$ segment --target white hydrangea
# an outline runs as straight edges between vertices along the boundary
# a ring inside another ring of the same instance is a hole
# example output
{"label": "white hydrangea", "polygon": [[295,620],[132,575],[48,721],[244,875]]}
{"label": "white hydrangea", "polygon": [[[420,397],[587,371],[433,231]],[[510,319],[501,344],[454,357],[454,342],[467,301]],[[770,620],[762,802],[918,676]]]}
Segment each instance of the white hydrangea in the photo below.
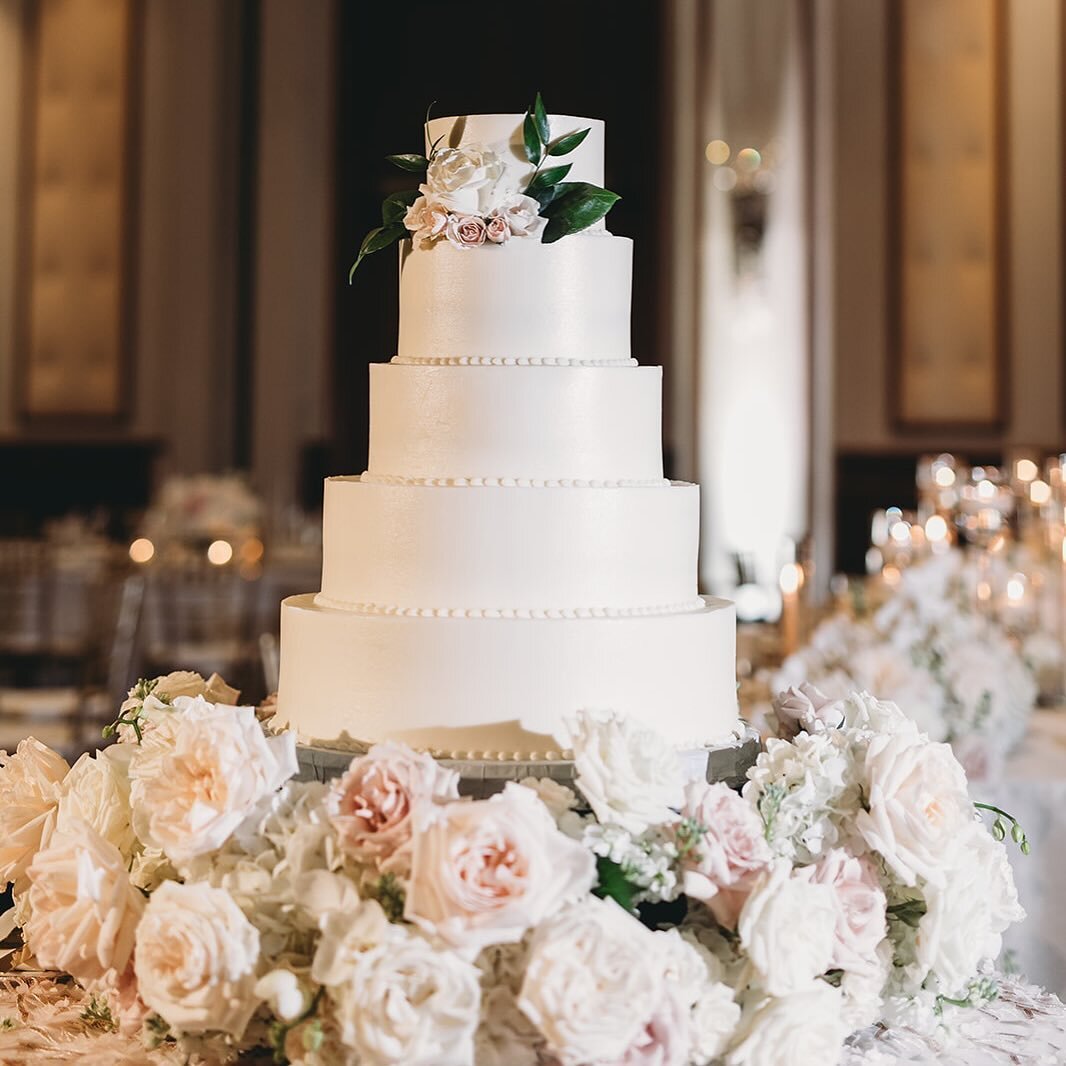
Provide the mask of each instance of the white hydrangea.
{"label": "white hydrangea", "polygon": [[586,825],[582,841],[586,847],[599,857],[607,859],[621,867],[626,880],[641,889],[634,897],[634,903],[649,901],[660,902],[675,900],[682,892],[678,866],[679,853],[676,840],[656,828],[635,836],[619,826],[592,822]]}

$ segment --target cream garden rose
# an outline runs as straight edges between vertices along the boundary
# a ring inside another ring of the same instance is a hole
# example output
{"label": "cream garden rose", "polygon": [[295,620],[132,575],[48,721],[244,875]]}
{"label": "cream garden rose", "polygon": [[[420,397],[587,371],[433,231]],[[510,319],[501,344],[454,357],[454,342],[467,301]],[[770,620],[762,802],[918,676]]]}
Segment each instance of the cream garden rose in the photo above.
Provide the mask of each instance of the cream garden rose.
{"label": "cream garden rose", "polygon": [[618,825],[633,834],[639,834],[652,825],[668,823],[676,820],[675,810],[683,801],[683,777],[676,751],[661,736],[630,718],[608,713],[580,712],[569,725],[577,785],[601,823]]}
{"label": "cream garden rose", "polygon": [[540,206],[537,200],[523,194],[516,194],[508,197],[497,208],[497,216],[505,221],[511,234],[518,237],[539,237],[547,224],[547,219],[539,215]]}
{"label": "cream garden rose", "polygon": [[431,244],[444,235],[448,223],[449,215],[447,206],[421,194],[408,209],[404,218],[404,226],[412,233],[412,240],[416,247]]}
{"label": "cream garden rose", "polygon": [[13,882],[16,895],[23,892],[28,885],[26,871],[35,853],[45,846],[54,828],[57,808],[62,794],[62,783],[70,768],[65,759],[31,736],[20,742],[12,756],[0,751],[0,887]]}
{"label": "cream garden rose", "polygon": [[744,905],[738,923],[739,937],[763,989],[771,996],[785,996],[807,987],[812,979],[826,972],[832,964],[837,917],[837,911],[832,888],[795,876],[790,861],[778,860],[761,878]]}
{"label": "cream garden rose", "polygon": [[123,854],[90,825],[71,817],[63,831],[54,832],[45,849],[36,854],[28,870],[30,917],[24,931],[30,949],[44,967],[67,972],[88,988],[124,974],[133,951],[135,932],[145,907],[143,894],[130,883]]}
{"label": "cream garden rose", "polygon": [[973,809],[968,796],[965,774],[946,743],[927,743],[905,732],[891,736],[876,734],[869,741],[864,764],[868,810],[857,811],[855,826],[870,848],[879,852],[895,875],[908,887],[916,884],[919,877],[938,885],[944,878],[943,859],[963,829],[973,820]]}
{"label": "cream garden rose", "polygon": [[595,859],[589,851],[559,831],[549,811],[531,790],[513,783],[488,800],[421,807],[412,853],[412,861],[404,917],[458,949],[476,951],[489,944],[514,941],[569,901],[588,893],[595,880]]}
{"label": "cream garden rose", "polygon": [[753,805],[722,783],[693,782],[686,786],[681,814],[683,831],[687,827],[688,836],[682,839],[683,888],[686,895],[706,902],[720,923],[734,929],[741,908],[758,875],[773,860],[773,854],[765,839],[763,823]]}
{"label": "cream garden rose", "polygon": [[822,981],[815,980],[787,996],[765,999],[746,1008],[735,1040],[725,1057],[726,1066],[827,1066],[838,1062],[847,1033],[841,1014],[841,992]]}
{"label": "cream garden rose", "polygon": [[175,718],[167,723],[167,743],[153,735],[135,752],[130,762],[131,796],[135,830],[144,844],[161,849],[171,860],[178,864],[219,848],[256,807],[296,773],[295,739],[292,733],[266,738],[252,707],[221,707],[207,703],[203,698],[180,698],[175,701]]}
{"label": "cream garden rose", "polygon": [[137,838],[132,826],[129,802],[130,788],[128,765],[132,748],[127,745],[116,745],[92,755],[86,752],[79,758],[63,781],[55,828],[60,832],[70,832],[76,823],[87,823],[107,841],[114,845],[125,858],[129,859],[137,849]]}
{"label": "cream garden rose", "polygon": [[632,1049],[647,1045],[648,1030],[660,1015],[667,990],[666,961],[655,934],[611,900],[587,898],[539,926],[532,937],[528,964],[518,1001],[519,1008],[534,1022],[561,1066],[604,1066],[623,1062]]}
{"label": "cream garden rose", "polygon": [[353,759],[346,773],[332,784],[327,800],[327,811],[343,850],[361,861],[373,863],[383,870],[405,874],[409,870],[413,810],[420,804],[458,798],[458,774],[439,765],[429,754],[415,752],[403,745],[388,742],[376,745],[365,755]]}
{"label": "cream garden rose", "polygon": [[405,934],[387,943],[371,947],[355,956],[346,981],[331,992],[342,1042],[357,1052],[360,1066],[474,1066],[474,1035],[479,1021],[480,989],[478,968],[453,953],[438,951],[418,935]]}
{"label": "cream garden rose", "polygon": [[445,207],[450,213],[464,215],[489,215],[497,205],[497,186],[505,172],[504,163],[495,152],[485,146],[472,146],[438,149],[429,164],[425,183],[418,188],[422,194]]}
{"label": "cream garden rose", "polygon": [[141,999],[178,1033],[225,1032],[239,1037],[258,1004],[255,988],[260,945],[258,932],[225,890],[204,884],[167,882],[153,893],[137,931],[134,961]]}

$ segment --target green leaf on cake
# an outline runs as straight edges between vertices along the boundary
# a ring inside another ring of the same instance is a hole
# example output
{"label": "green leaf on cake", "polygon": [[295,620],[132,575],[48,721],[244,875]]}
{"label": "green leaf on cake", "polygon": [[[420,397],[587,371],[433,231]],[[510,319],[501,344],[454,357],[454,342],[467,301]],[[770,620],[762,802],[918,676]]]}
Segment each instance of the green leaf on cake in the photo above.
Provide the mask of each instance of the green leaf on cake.
{"label": "green leaf on cake", "polygon": [[423,172],[427,169],[429,162],[427,158],[420,154],[408,153],[385,156],[388,162],[402,170],[414,173],[419,173]]}
{"label": "green leaf on cake", "polygon": [[413,204],[420,194],[417,190],[406,190],[389,195],[382,203],[382,221],[384,226],[389,226],[403,220],[409,207]]}
{"label": "green leaf on cake", "polygon": [[526,195],[535,196],[538,191],[544,190],[556,185],[564,179],[572,167],[572,163],[559,166],[547,168],[536,173],[526,190]]}
{"label": "green leaf on cake", "polygon": [[586,129],[561,137],[553,144],[548,147],[548,155],[555,157],[566,155],[575,149],[582,143],[589,133],[591,128]]}
{"label": "green leaf on cake", "polygon": [[542,147],[533,116],[527,111],[523,123],[523,137],[526,155],[529,161],[536,165],[543,159]]}
{"label": "green leaf on cake", "polygon": [[552,243],[566,236],[582,231],[602,219],[620,198],[616,193],[585,183],[575,182],[555,185],[555,194],[551,202],[543,208],[543,214],[549,220],[542,237],[542,243]]}
{"label": "green leaf on cake", "polygon": [[360,248],[359,253],[349,272],[349,283],[351,283],[355,272],[364,258],[368,255],[386,248],[407,236],[407,230],[400,222],[374,229],[365,237]]}
{"label": "green leaf on cake", "polygon": [[546,146],[550,140],[550,128],[547,114],[540,91],[538,92],[535,100],[533,112],[536,128],[541,144]]}

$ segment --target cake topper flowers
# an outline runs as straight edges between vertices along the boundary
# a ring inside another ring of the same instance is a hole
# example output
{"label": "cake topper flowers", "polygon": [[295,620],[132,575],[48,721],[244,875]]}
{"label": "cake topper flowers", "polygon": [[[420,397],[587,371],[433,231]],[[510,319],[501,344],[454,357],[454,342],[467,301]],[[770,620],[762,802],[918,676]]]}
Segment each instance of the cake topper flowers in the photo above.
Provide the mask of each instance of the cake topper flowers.
{"label": "cake topper flowers", "polygon": [[538,238],[548,244],[600,222],[618,199],[618,194],[588,183],[565,181],[573,163],[546,166],[549,160],[564,157],[580,146],[590,131],[586,128],[552,139],[550,123],[540,92],[522,122],[522,140],[525,153],[534,170],[522,189],[508,181],[508,171],[499,155],[487,145],[469,144],[458,147],[439,147],[444,135],[433,141],[428,157],[410,152],[386,157],[397,168],[422,177],[418,188],[390,194],[382,203],[382,225],[368,233],[350,270],[349,282],[364,257],[409,237],[416,247],[427,247],[443,239],[460,248],[504,244],[512,238]]}

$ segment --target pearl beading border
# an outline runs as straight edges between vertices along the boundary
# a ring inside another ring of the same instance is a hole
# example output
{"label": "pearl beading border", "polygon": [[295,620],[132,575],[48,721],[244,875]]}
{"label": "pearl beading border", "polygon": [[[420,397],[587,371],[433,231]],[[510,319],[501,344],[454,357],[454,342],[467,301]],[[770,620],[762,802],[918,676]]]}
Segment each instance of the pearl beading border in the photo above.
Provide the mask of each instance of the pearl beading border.
{"label": "pearl beading border", "polygon": [[702,597],[675,604],[625,608],[597,607],[555,608],[489,608],[407,607],[369,603],[351,603],[326,596],[319,592],[314,599],[315,606],[327,609],[374,616],[508,620],[550,620],[654,617],[690,613],[703,609],[706,605]]}
{"label": "pearl beading border", "polygon": [[635,358],[610,360],[575,359],[544,357],[473,357],[469,356],[431,357],[397,356],[389,361],[395,365],[424,366],[513,366],[634,367],[639,365]]}
{"label": "pearl beading border", "polygon": [[669,479],[545,479],[514,477],[414,477],[386,474],[376,474],[366,471],[360,475],[360,481],[371,484],[408,486],[457,487],[511,487],[534,488],[618,488],[641,487],[664,487],[672,484]]}

